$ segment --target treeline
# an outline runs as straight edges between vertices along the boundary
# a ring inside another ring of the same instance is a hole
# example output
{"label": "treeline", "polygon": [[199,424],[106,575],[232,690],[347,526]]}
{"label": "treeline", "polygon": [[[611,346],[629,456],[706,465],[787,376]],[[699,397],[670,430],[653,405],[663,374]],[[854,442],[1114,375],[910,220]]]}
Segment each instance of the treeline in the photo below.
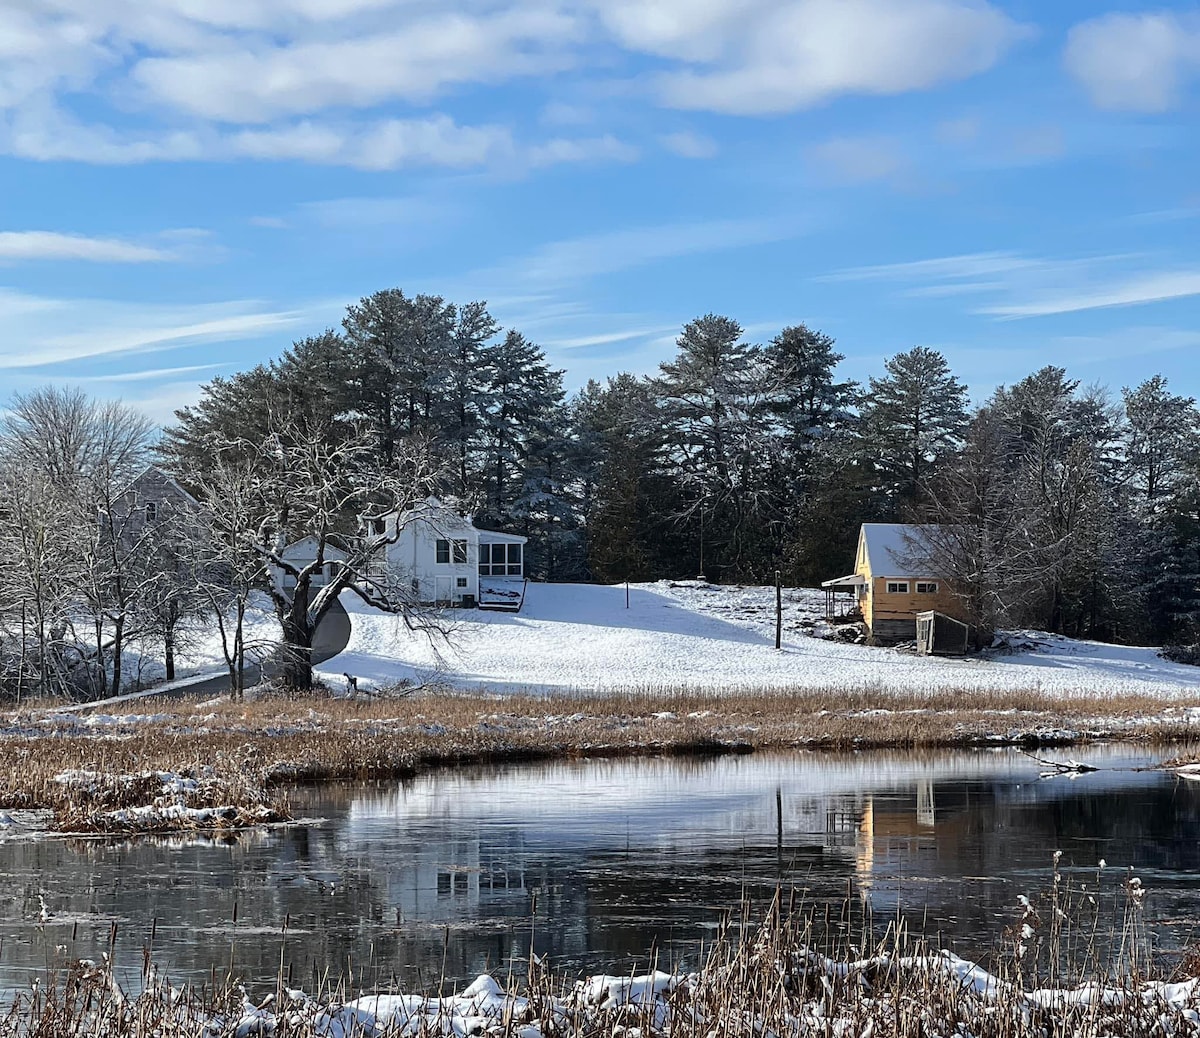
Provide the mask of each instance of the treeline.
{"label": "treeline", "polygon": [[[381,608],[417,614],[404,585],[378,582],[360,521],[436,492],[489,526],[527,535],[527,569],[536,579],[609,581],[696,577],[725,582],[769,582],[778,569],[787,585],[804,586],[850,571],[861,522],[908,521],[930,523],[931,564],[954,585],[979,627],[1030,626],[1074,635],[1135,642],[1195,644],[1200,605],[1200,413],[1157,375],[1115,395],[1048,365],[973,404],[941,353],[920,346],[893,356],[863,385],[838,375],[843,357],[829,336],[797,324],[756,345],[731,318],[706,314],[683,327],[675,355],[650,378],[621,373],[569,395],[542,351],[517,331],[501,329],[483,305],[388,290],[349,306],[342,327],[297,341],[271,363],[210,382],[161,437],[132,409],[52,388],[13,398],[0,428],[0,691],[96,695],[122,687],[124,650],[136,643],[140,659],[166,655],[231,611],[240,618],[256,589],[269,593],[296,666],[288,681],[305,687],[312,631],[337,591],[351,589]],[[150,460],[172,473],[201,502],[185,522],[126,524],[150,503],[128,499],[129,483]],[[309,534],[347,556],[335,586],[318,589],[280,553],[284,544]],[[222,633],[233,685],[246,649],[240,626]],[[286,572],[292,591],[271,582],[270,573]]]}
{"label": "treeline", "polygon": [[1050,366],[997,390],[975,407],[941,353],[920,347],[896,354],[864,385],[838,376],[843,357],[830,336],[797,324],[761,344],[747,342],[737,321],[710,313],[684,326],[674,355],[652,378],[620,373],[567,397],[560,372],[519,331],[502,331],[482,303],[458,304],[388,289],[349,307],[341,329],[298,341],[273,363],[207,384],[198,405],[182,410],[160,449],[184,482],[211,463],[215,446],[261,442],[281,414],[302,414],[334,435],[364,428],[381,460],[388,463],[400,444],[419,443],[439,464],[438,489],[486,524],[529,536],[529,568],[540,579],[616,581],[704,575],[711,580],[765,582],[778,570],[791,585],[810,585],[850,569],[859,523],[866,521],[929,521],[961,533],[938,546],[940,567],[954,576],[983,627],[1017,623],[1075,635],[1130,640],[1194,640],[1200,578],[1196,447],[1200,421],[1193,399],[1173,394],[1160,376],[1115,395]]}

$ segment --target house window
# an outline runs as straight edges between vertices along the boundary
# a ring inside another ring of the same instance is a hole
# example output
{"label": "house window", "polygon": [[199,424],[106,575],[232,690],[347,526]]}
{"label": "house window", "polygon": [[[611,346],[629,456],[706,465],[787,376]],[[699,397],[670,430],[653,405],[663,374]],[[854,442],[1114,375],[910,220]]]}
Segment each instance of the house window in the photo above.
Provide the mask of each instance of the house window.
{"label": "house window", "polygon": [[916,582],[916,592],[919,594],[938,594],[938,582]]}
{"label": "house window", "polygon": [[156,522],[158,517],[158,510],[156,502],[148,502],[145,506],[145,510],[146,522],[151,523]]}
{"label": "house window", "polygon": [[522,545],[518,543],[505,544],[496,542],[495,544],[480,544],[479,574],[486,576],[522,576]]}
{"label": "house window", "polygon": [[456,580],[456,587],[463,589],[467,588],[468,584],[468,579],[465,577],[457,577]]}
{"label": "house window", "polygon": [[460,540],[438,539],[435,546],[436,550],[436,563],[441,564],[465,564],[467,560],[467,540]]}
{"label": "house window", "polygon": [[386,533],[387,525],[386,519],[382,518],[377,518],[371,521],[372,530],[375,535],[383,535]]}
{"label": "house window", "polygon": [[909,582],[905,581],[889,581],[886,586],[887,594],[909,594]]}

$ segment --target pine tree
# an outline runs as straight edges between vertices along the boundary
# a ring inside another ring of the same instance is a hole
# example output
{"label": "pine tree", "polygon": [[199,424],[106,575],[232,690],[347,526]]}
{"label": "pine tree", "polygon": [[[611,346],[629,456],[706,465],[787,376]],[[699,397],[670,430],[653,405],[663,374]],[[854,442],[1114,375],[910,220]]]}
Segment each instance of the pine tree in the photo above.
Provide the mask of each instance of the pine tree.
{"label": "pine tree", "polygon": [[864,406],[864,430],[873,455],[896,493],[902,498],[912,501],[919,497],[921,485],[939,460],[953,454],[960,444],[968,423],[966,387],[952,374],[945,358],[939,352],[923,347],[915,347],[910,351],[893,356],[885,362],[886,377],[870,379],[870,390]]}
{"label": "pine tree", "polygon": [[473,509],[483,503],[478,487],[484,463],[483,454],[486,448],[484,415],[487,405],[488,381],[487,344],[499,332],[499,326],[487,309],[485,303],[476,301],[459,307],[447,357],[447,397],[441,437],[448,444],[454,469],[450,477],[451,493]]}
{"label": "pine tree", "polygon": [[436,296],[418,295],[409,299],[399,288],[377,292],[348,307],[343,326],[352,364],[351,396],[360,412],[367,417],[374,429],[380,454],[386,463],[395,456],[402,441],[415,434],[436,440],[447,394],[447,358],[451,356],[457,315],[453,305]]}
{"label": "pine tree", "polygon": [[681,508],[675,483],[659,467],[662,438],[658,412],[648,383],[624,372],[602,385],[591,381],[573,402],[574,421],[580,454],[578,468],[583,506],[586,514],[588,562],[593,578],[602,582],[651,579],[665,573],[679,572],[684,563],[678,525],[669,518]]}
{"label": "pine tree", "polygon": [[486,440],[485,453],[486,463],[482,473],[484,521],[502,526],[531,523],[536,496],[546,492],[532,477],[539,467],[543,476],[552,481],[554,468],[553,447],[559,437],[558,418],[565,396],[562,384],[562,371],[549,368],[542,350],[513,329],[498,343],[486,349],[483,355],[488,375],[482,418]]}
{"label": "pine tree", "polygon": [[763,553],[763,539],[769,540],[770,498],[767,477],[778,442],[772,435],[771,401],[776,378],[760,347],[743,341],[741,325],[730,318],[709,314],[688,323],[677,341],[677,359],[660,365],[660,375],[652,381],[665,432],[665,460],[677,470],[689,504],[679,517],[695,540],[696,560],[702,568],[750,577]]}

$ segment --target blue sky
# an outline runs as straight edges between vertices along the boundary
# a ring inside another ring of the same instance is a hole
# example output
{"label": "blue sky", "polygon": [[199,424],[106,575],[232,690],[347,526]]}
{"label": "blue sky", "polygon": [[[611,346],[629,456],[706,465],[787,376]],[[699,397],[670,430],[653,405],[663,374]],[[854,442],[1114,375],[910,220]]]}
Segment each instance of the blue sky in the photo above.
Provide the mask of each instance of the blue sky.
{"label": "blue sky", "polygon": [[25,0],[0,6],[0,397],[51,381],[129,400],[163,421],[208,379],[277,356],[292,340],[337,324],[346,303],[387,286],[490,302],[494,315],[541,345],[572,387],[623,370],[648,373],[670,355],[680,325],[709,310],[738,318],[756,341],[800,320],[836,336],[851,378],[879,373],[884,357],[918,344],[940,349],[978,397],[1049,362],[1116,389],[1162,372],[1176,390],[1200,396],[1200,6],[1041,0]]}

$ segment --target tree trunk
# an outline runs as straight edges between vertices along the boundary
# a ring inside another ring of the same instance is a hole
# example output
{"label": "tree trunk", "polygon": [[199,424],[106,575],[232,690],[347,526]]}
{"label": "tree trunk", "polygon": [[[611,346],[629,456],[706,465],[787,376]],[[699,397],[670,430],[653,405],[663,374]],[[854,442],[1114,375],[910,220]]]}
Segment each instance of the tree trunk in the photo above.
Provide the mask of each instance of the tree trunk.
{"label": "tree trunk", "polygon": [[166,620],[164,628],[164,659],[166,680],[169,682],[175,680],[175,628],[177,621],[175,617],[169,615]]}
{"label": "tree trunk", "polygon": [[284,624],[284,635],[285,655],[281,678],[283,686],[292,693],[306,693],[312,690],[312,632],[307,623],[296,625]]}
{"label": "tree trunk", "polygon": [[111,695],[116,696],[120,694],[120,686],[122,675],[123,636],[125,620],[123,615],[119,615],[114,622],[113,659],[113,667],[111,689]]}

